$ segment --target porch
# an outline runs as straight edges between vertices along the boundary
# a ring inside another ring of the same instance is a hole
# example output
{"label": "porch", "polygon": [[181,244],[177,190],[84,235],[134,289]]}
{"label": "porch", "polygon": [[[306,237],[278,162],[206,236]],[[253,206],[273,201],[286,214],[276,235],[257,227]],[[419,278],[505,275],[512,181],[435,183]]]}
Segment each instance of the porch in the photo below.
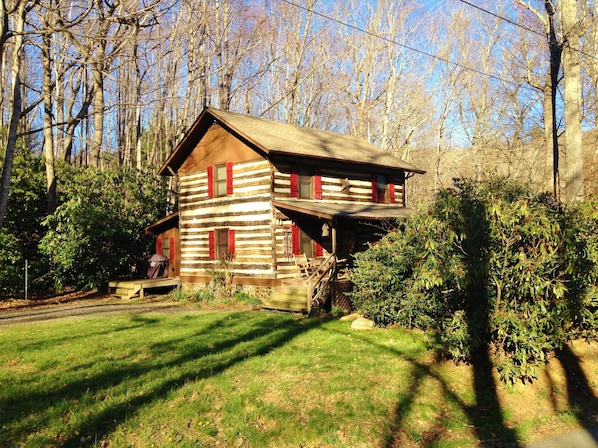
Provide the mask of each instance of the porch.
{"label": "porch", "polygon": [[273,205],[281,213],[280,218],[290,220],[314,241],[321,245],[327,252],[332,254],[317,267],[311,266],[305,261],[302,265],[296,261],[298,271],[302,273],[299,278],[286,279],[275,288],[271,298],[264,303],[264,308],[311,313],[314,308],[330,307],[336,305],[349,312],[352,306],[348,293],[351,288],[351,284],[344,274],[351,266],[354,254],[364,250],[372,243],[378,240],[390,229],[396,227],[398,221],[405,219],[413,212],[402,205],[392,204],[361,203],[342,201],[331,201],[286,199],[273,201]]}
{"label": "porch", "polygon": [[340,303],[343,309],[350,309],[350,303],[344,293],[348,291],[349,280],[340,276],[346,267],[346,260],[339,260],[333,254],[320,262],[307,267],[297,266],[301,277],[283,280],[283,283],[275,288],[270,298],[263,302],[262,308],[306,313],[311,314],[318,310]]}

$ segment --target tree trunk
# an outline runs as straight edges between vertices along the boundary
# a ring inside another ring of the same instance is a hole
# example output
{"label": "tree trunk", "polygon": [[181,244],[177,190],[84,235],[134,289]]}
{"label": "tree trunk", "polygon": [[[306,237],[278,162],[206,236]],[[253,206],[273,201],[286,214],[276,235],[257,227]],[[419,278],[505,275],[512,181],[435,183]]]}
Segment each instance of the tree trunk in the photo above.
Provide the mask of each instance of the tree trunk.
{"label": "tree trunk", "polygon": [[564,173],[565,181],[564,202],[569,203],[584,200],[584,185],[582,142],[581,80],[580,61],[580,38],[581,28],[579,17],[577,0],[561,0],[561,16],[563,39],[563,52],[562,61],[564,77],[564,94],[565,134],[565,168]]}
{"label": "tree trunk", "polygon": [[103,52],[98,52],[97,60],[91,64],[93,73],[93,108],[94,112],[93,125],[93,133],[91,141],[90,156],[89,164],[100,169],[101,166],[101,157],[103,136],[104,118],[104,88],[103,84],[104,80],[102,70],[102,60],[99,53],[103,56]]}
{"label": "tree trunk", "polygon": [[17,14],[15,14],[14,47],[12,56],[11,73],[11,85],[12,103],[10,109],[10,120],[9,131],[0,186],[0,231],[3,227],[7,208],[10,180],[18,136],[18,124],[21,117],[22,102],[21,95],[21,83],[20,76],[23,41],[23,35],[27,2],[23,1],[18,4]]}
{"label": "tree trunk", "polygon": [[560,164],[558,140],[558,131],[556,115],[556,107],[557,93],[559,78],[559,73],[562,57],[562,44],[557,40],[554,19],[555,10],[551,2],[547,1],[545,4],[545,8],[548,19],[548,34],[550,59],[548,83],[545,90],[544,103],[544,110],[546,146],[546,154],[552,154],[553,178],[553,194],[556,200],[560,201],[561,197]]}
{"label": "tree trunk", "polygon": [[[4,46],[8,37],[8,18],[9,14],[6,7],[5,0],[0,0],[0,69],[2,69],[2,73],[4,73]],[[4,92],[5,84],[4,78],[0,76],[0,92]],[[0,112],[2,109],[4,95],[0,95]],[[4,126],[4,120],[0,117],[0,125]]]}
{"label": "tree trunk", "polygon": [[51,48],[50,35],[46,33],[42,37],[43,92],[44,116],[43,146],[45,158],[46,176],[47,210],[48,214],[53,213],[56,207],[56,189],[55,166],[52,123],[52,99],[53,95],[52,88],[51,61]]}

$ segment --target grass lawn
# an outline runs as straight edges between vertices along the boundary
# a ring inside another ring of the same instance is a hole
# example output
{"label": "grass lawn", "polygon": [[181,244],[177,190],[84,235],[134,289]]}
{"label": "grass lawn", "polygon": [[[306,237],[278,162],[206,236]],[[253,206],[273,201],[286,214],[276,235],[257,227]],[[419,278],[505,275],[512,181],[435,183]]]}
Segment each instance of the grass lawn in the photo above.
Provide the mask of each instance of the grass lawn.
{"label": "grass lawn", "polygon": [[567,353],[584,388],[571,389],[572,370],[554,358],[533,386],[495,387],[491,375],[483,379],[472,367],[434,362],[433,354],[426,351],[422,334],[392,329],[351,331],[349,322],[302,318],[296,315],[258,311],[222,311],[190,313],[160,313],[91,317],[13,325],[0,328],[0,446],[45,447],[49,446],[176,447],[437,447],[516,446],[579,427],[596,416],[596,392],[598,377],[596,345],[576,344]]}

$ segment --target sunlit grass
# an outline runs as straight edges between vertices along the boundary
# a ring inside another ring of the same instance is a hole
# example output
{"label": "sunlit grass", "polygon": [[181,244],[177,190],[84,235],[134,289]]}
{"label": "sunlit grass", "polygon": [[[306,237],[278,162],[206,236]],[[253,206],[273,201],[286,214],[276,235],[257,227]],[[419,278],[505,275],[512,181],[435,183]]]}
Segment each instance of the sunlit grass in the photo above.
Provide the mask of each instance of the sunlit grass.
{"label": "sunlit grass", "polygon": [[[0,446],[97,446],[108,443],[112,446],[202,446],[293,447],[474,446],[479,442],[467,412],[475,402],[469,368],[433,363],[433,355],[426,351],[422,335],[393,329],[362,332],[350,330],[350,323],[302,318],[289,314],[250,311],[201,313],[128,315],[17,325],[0,329],[0,422]],[[528,422],[504,409],[505,419],[521,426],[521,434],[529,434]]]}

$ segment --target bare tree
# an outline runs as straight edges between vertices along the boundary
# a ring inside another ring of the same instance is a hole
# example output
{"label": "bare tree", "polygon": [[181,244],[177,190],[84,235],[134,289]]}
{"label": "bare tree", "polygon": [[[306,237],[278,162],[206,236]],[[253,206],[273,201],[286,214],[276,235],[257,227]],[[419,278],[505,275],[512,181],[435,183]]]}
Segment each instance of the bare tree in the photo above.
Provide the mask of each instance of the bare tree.
{"label": "bare tree", "polygon": [[581,44],[582,28],[578,3],[576,0],[562,0],[560,4],[561,14],[561,28],[563,43],[563,54],[562,61],[564,77],[564,110],[566,123],[565,134],[565,145],[566,149],[565,160],[565,191],[564,198],[567,203],[584,199],[584,182],[582,140],[581,80],[579,48]]}
{"label": "bare tree", "polygon": [[[582,149],[582,113],[581,90],[580,51],[581,40],[584,30],[580,16],[579,6],[577,0],[545,0],[544,5],[544,11],[534,7],[530,1],[517,0],[517,3],[532,11],[545,27],[550,53],[550,102],[545,101],[545,110],[550,104],[551,116],[551,139],[553,150],[554,167],[553,172],[556,198],[561,198],[566,202],[570,202],[583,199],[584,195],[583,183],[584,179]],[[563,69],[563,104],[565,120],[565,160],[560,160],[558,148],[558,139],[555,119],[557,105],[556,84],[558,80],[559,66]],[[560,172],[564,173],[563,191],[562,198],[560,193],[561,187]]]}
{"label": "bare tree", "polygon": [[[10,181],[18,136],[18,125],[22,116],[21,75],[21,61],[24,43],[25,19],[26,13],[32,2],[26,1],[17,1],[15,11],[8,20],[13,22],[13,28],[12,33],[14,37],[13,42],[10,77],[10,90],[11,94],[9,130],[0,185],[0,229],[2,229],[7,208]],[[3,5],[4,13],[7,12]]]}

